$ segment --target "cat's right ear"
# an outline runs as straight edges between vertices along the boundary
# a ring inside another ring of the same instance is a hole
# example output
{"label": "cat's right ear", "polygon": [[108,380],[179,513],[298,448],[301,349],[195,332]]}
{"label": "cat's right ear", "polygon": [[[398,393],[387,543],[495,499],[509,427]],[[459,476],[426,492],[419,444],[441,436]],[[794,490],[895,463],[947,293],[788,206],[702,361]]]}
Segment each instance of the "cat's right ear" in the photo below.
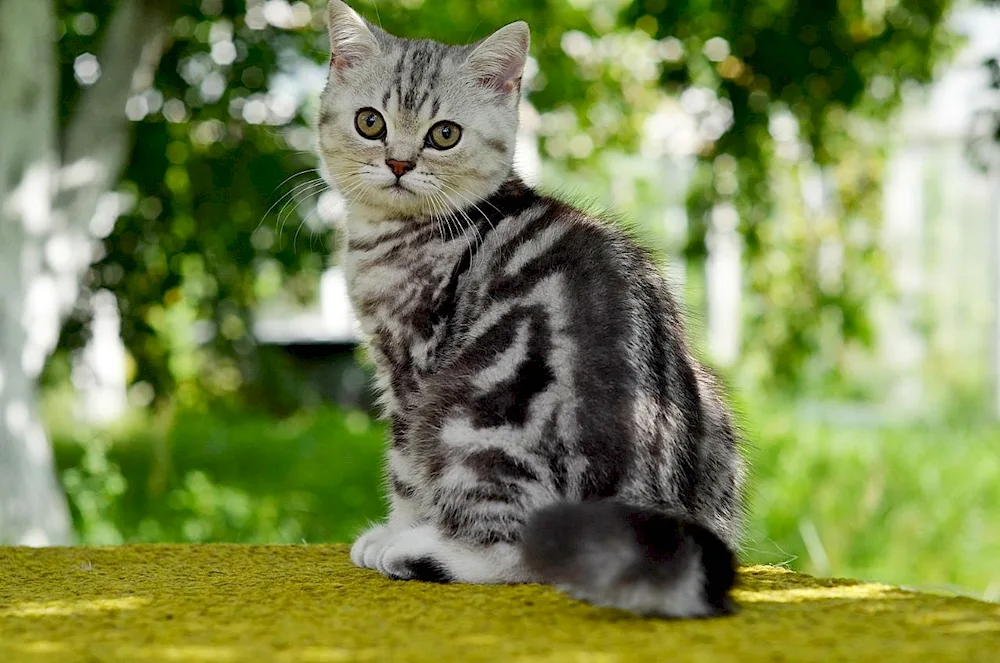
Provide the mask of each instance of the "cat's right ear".
{"label": "cat's right ear", "polygon": [[380,47],[373,33],[361,16],[341,0],[330,0],[328,4],[328,26],[331,56],[330,65],[332,73],[340,73],[347,69],[379,54]]}
{"label": "cat's right ear", "polygon": [[523,21],[517,21],[500,29],[479,43],[474,49],[466,61],[480,85],[505,95],[520,89],[521,79],[528,55],[530,40],[530,32],[528,24]]}

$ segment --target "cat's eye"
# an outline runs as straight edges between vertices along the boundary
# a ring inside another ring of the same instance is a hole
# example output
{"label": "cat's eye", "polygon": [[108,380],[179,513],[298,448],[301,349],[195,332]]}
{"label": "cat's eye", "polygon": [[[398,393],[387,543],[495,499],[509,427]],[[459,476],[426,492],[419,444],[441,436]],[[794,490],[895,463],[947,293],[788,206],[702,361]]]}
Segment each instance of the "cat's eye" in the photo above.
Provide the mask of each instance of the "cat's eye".
{"label": "cat's eye", "polygon": [[361,136],[368,139],[375,140],[383,138],[386,133],[386,125],[383,116],[377,111],[371,108],[363,108],[356,113],[355,125],[356,129]]}
{"label": "cat's eye", "polygon": [[444,150],[452,148],[459,142],[462,131],[461,127],[453,122],[447,121],[442,121],[435,124],[428,133],[425,142],[429,146],[439,150]]}

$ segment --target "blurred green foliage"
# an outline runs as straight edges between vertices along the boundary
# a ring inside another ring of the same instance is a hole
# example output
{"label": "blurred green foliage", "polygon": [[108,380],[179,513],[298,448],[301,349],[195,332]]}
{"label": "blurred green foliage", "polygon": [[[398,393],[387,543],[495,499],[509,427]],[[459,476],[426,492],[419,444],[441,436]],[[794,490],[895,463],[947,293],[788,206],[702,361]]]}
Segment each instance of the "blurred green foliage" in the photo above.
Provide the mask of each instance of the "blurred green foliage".
{"label": "blurred green foliage", "polygon": [[[517,18],[533,26],[530,98],[539,111],[542,153],[560,188],[582,189],[593,179],[611,182],[621,170],[621,154],[646,153],[646,172],[631,175],[627,184],[640,192],[634,201],[613,192],[600,200],[642,221],[655,217],[670,170],[648,143],[649,125],[673,121],[657,115],[671,100],[697,106],[694,177],[683,188],[690,221],[679,249],[697,270],[705,254],[713,210],[730,204],[737,210],[748,270],[744,372],[756,382],[786,389],[828,385],[841,377],[843,358],[872,341],[865,299],[886,286],[876,241],[884,126],[908,84],[925,82],[951,43],[942,24],[951,1],[905,0],[889,3],[720,0],[520,0],[475,2],[416,0],[394,3],[357,0],[359,11],[394,34],[468,43]],[[332,236],[310,201],[317,193],[309,127],[315,112],[314,98],[274,92],[275,81],[315,76],[326,57],[325,2],[163,0],[175,12],[171,40],[152,83],[129,101],[136,143],[121,186],[135,202],[105,241],[105,255],[92,269],[86,285],[115,291],[124,316],[123,332],[142,394],[194,403],[202,392],[268,404],[275,371],[258,353],[250,333],[250,312],[261,298],[280,292],[298,302],[314,298],[317,273],[327,264]],[[75,100],[74,61],[82,53],[95,51],[113,4],[94,0],[64,0],[60,7],[65,117]],[[798,182],[817,173],[833,186],[835,216],[819,215],[804,203]],[[819,263],[831,243],[844,246],[839,278],[824,279]],[[790,117],[796,155],[783,155],[776,125]],[[80,320],[67,327],[63,347],[79,345]],[[301,68],[302,59],[321,65],[317,71]]]}
{"label": "blurred green foliage", "polygon": [[[626,21],[679,49],[678,55],[665,62],[658,82],[676,95],[692,87],[707,89],[726,104],[732,123],[718,139],[704,146],[687,200],[694,228],[688,241],[688,255],[701,253],[713,206],[729,202],[738,211],[750,272],[745,335],[747,360],[782,388],[801,388],[810,367],[827,383],[853,344],[868,345],[873,339],[867,304],[874,291],[886,289],[876,243],[881,189],[879,176],[885,142],[871,135],[897,108],[906,85],[929,82],[935,64],[948,52],[949,40],[943,22],[952,3],[939,0],[902,0],[890,3],[868,3],[857,0],[699,0],[695,1],[633,0],[624,15]],[[801,193],[802,181],[811,175],[826,177],[837,219],[808,209]],[[791,158],[779,154],[780,132],[774,123],[784,115],[792,117],[803,155]],[[841,278],[825,282],[820,269],[820,252],[834,242],[843,247]]]}
{"label": "blurred green foliage", "polygon": [[[268,364],[261,360],[249,331],[250,310],[261,295],[273,294],[276,288],[301,301],[313,297],[319,272],[325,266],[330,231],[314,218],[305,233],[297,231],[304,220],[296,216],[285,236],[284,222],[295,213],[279,203],[287,201],[296,208],[302,197],[319,189],[310,183],[315,160],[308,152],[311,108],[293,97],[276,101],[266,88],[296,53],[317,54],[325,42],[321,13],[292,29],[279,29],[259,19],[253,28],[246,23],[246,2],[189,0],[163,3],[175,12],[170,41],[152,84],[132,97],[126,110],[133,122],[134,146],[121,187],[135,202],[104,241],[104,257],[92,267],[86,283],[90,289],[106,288],[116,293],[123,318],[123,338],[134,361],[131,379],[161,401],[195,402],[204,395],[224,397],[243,389],[246,395],[267,405]],[[82,52],[93,51],[114,4],[92,0],[68,0],[61,5],[62,36],[59,42],[65,91],[76,89],[74,62]],[[70,324],[63,346],[79,345],[81,324]],[[73,94],[65,94],[64,116],[72,106]],[[263,3],[249,3],[260,14]]]}

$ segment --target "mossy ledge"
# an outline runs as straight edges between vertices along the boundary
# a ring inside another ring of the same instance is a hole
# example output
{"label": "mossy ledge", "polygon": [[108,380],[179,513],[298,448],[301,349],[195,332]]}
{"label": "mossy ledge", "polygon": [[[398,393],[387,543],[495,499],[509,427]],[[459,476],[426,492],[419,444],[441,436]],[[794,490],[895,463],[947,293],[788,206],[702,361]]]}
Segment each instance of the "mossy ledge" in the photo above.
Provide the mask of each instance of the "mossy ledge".
{"label": "mossy ledge", "polygon": [[910,592],[884,585],[810,577],[774,567],[743,568],[736,597],[742,608],[734,617],[682,622],[639,618],[577,602],[543,586],[477,586],[392,582],[351,566],[345,545],[155,545],[106,548],[0,548],[0,659],[3,663],[102,661],[283,661],[302,663],[337,661],[495,661],[656,662],[758,661],[945,662],[996,661],[1000,647],[1000,605],[963,598]]}

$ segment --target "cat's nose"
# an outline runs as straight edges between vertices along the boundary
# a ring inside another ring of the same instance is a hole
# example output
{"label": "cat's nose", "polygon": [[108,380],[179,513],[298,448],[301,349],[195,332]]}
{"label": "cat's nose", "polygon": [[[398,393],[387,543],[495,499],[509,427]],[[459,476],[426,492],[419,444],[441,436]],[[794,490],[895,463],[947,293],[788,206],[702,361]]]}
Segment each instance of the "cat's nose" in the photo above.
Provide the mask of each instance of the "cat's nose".
{"label": "cat's nose", "polygon": [[406,173],[414,169],[416,165],[413,161],[403,161],[392,159],[387,159],[386,164],[397,178],[401,177]]}

